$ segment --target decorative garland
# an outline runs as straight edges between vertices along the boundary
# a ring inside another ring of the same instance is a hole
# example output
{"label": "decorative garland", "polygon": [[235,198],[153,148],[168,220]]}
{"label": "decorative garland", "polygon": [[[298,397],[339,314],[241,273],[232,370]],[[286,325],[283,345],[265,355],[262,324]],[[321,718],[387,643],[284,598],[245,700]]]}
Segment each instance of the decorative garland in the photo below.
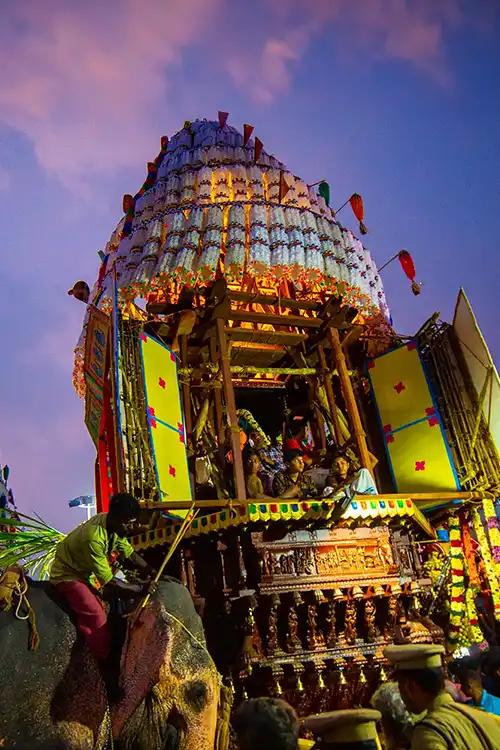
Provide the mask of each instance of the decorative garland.
{"label": "decorative garland", "polygon": [[450,615],[448,639],[450,649],[454,650],[458,644],[461,628],[465,613],[466,607],[464,572],[464,558],[461,535],[460,524],[458,517],[450,517],[449,524],[451,564],[450,607]]}
{"label": "decorative garland", "polygon": [[475,533],[481,550],[481,554],[489,581],[494,609],[495,619],[500,620],[500,596],[499,573],[499,565],[493,559],[491,554],[490,547],[479,512],[476,510],[473,511],[473,524]]}
{"label": "decorative garland", "polygon": [[484,641],[484,637],[481,628],[480,629],[474,598],[474,594],[473,589],[469,586],[466,591],[466,609],[468,625],[468,638],[469,644],[479,644]]}
{"label": "decorative garland", "polygon": [[482,505],[488,531],[488,535],[490,543],[490,547],[496,569],[497,576],[500,576],[500,531],[494,503],[491,499],[484,499]]}

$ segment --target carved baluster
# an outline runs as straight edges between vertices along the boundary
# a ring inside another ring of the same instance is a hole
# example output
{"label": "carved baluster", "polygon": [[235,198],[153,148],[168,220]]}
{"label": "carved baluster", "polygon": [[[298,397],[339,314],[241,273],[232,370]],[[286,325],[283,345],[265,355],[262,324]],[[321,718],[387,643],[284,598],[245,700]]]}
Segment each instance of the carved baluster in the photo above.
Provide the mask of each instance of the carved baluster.
{"label": "carved baluster", "polygon": [[243,552],[241,544],[241,536],[240,533],[237,537],[237,542],[236,544],[237,548],[239,571],[239,587],[240,591],[245,591],[247,584],[247,573],[244,560]]}
{"label": "carved baluster", "polygon": [[310,650],[314,650],[325,647],[325,640],[317,624],[317,619],[318,615],[317,613],[316,602],[321,601],[322,596],[321,592],[315,592],[314,599],[313,601],[309,600],[307,604],[307,648]]}
{"label": "carved baluster", "polygon": [[296,608],[300,602],[300,596],[294,593],[291,605],[288,612],[287,625],[286,647],[287,653],[294,653],[303,649],[298,634],[298,616]]}
{"label": "carved baluster", "polygon": [[327,599],[325,609],[325,632],[324,630],[325,641],[327,648],[334,648],[337,642],[336,627],[335,602],[333,596],[333,592],[327,592]]}
{"label": "carved baluster", "polygon": [[267,621],[266,646],[266,650],[267,656],[272,656],[274,653],[279,651],[278,636],[278,610],[280,602],[279,596],[276,594],[270,595],[270,604]]}
{"label": "carved baluster", "polygon": [[376,609],[375,600],[371,597],[365,601],[364,612],[364,620],[366,631],[366,640],[369,642],[373,642],[377,640],[379,633],[376,623]]}
{"label": "carved baluster", "polygon": [[217,549],[219,552],[221,564],[221,571],[222,577],[223,591],[225,595],[229,595],[232,591],[227,584],[225,568],[225,558],[224,553],[227,549],[227,547],[221,540],[217,540]]}
{"label": "carved baluster", "polygon": [[181,547],[180,556],[181,563],[180,572],[180,577],[181,583],[189,589],[188,582],[186,567],[186,562],[184,549]]}
{"label": "carved baluster", "polygon": [[346,603],[345,622],[345,629],[344,633],[346,642],[349,644],[354,644],[357,636],[356,625],[357,614],[356,601],[352,596],[349,596]]}
{"label": "carved baluster", "polygon": [[398,613],[398,600],[396,596],[391,592],[391,593],[388,599],[388,607],[386,623],[384,629],[384,637],[387,639],[392,639],[393,633],[396,625]]}

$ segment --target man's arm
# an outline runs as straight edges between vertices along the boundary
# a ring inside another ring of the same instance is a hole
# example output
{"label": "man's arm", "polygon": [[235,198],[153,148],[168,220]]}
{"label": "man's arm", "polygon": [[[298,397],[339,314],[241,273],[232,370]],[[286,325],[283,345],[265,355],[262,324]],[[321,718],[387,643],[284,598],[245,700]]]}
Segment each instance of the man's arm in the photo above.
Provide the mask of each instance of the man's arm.
{"label": "man's arm", "polygon": [[139,554],[134,551],[131,556],[127,558],[127,563],[130,565],[142,574],[144,578],[151,579],[156,575],[157,571],[144,560]]}

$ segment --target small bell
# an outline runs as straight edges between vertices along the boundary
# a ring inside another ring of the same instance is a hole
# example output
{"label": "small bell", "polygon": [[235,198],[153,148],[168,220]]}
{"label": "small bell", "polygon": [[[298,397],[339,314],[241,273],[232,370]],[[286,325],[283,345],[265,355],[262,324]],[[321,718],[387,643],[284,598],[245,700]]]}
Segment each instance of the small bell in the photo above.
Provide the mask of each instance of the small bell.
{"label": "small bell", "polygon": [[422,284],[416,281],[412,281],[411,287],[412,293],[416,296],[420,295],[420,294],[422,290]]}
{"label": "small bell", "polygon": [[333,594],[333,600],[336,601],[340,601],[344,599],[344,594],[342,590],[337,588],[338,589],[334,589]]}
{"label": "small bell", "polygon": [[353,599],[358,600],[363,598],[364,596],[363,590],[358,586],[354,586],[351,592],[351,595]]}
{"label": "small bell", "polygon": [[347,685],[347,681],[345,677],[343,669],[340,670],[339,685],[343,686]]}
{"label": "small bell", "polygon": [[363,670],[360,670],[359,677],[359,683],[363,685],[365,685],[367,682],[365,674]]}
{"label": "small bell", "polygon": [[301,679],[300,674],[297,678],[297,682],[296,687],[297,692],[301,693],[304,691],[304,687],[302,682]]}

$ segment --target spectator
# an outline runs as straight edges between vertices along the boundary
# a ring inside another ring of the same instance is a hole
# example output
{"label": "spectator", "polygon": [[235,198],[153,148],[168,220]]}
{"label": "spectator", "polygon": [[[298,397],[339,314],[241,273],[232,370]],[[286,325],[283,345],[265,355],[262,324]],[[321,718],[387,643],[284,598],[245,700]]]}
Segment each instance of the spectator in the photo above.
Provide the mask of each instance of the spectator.
{"label": "spectator", "polygon": [[297,499],[313,498],[318,496],[319,492],[310,477],[304,475],[304,463],[302,451],[298,449],[285,451],[284,457],[286,466],[285,471],[277,472],[273,481],[273,492],[276,497],[286,499],[299,498]]}
{"label": "spectator", "polygon": [[482,682],[483,676],[481,670],[481,665],[479,659],[474,659],[469,657],[458,660],[450,665],[450,670],[457,681],[461,684],[462,690],[466,696],[472,700],[473,704],[487,712],[500,716],[500,698],[490,694],[483,686]]}
{"label": "spectator", "polygon": [[411,739],[415,718],[408,712],[399,692],[397,683],[393,682],[389,682],[381,685],[374,693],[371,700],[371,705],[381,713],[382,717],[381,721],[385,740],[385,746],[386,750],[408,750],[411,745]]}
{"label": "spectator", "polygon": [[260,697],[243,702],[236,711],[232,725],[236,736],[239,750],[298,750],[299,721],[293,708],[283,700],[265,697]]}

